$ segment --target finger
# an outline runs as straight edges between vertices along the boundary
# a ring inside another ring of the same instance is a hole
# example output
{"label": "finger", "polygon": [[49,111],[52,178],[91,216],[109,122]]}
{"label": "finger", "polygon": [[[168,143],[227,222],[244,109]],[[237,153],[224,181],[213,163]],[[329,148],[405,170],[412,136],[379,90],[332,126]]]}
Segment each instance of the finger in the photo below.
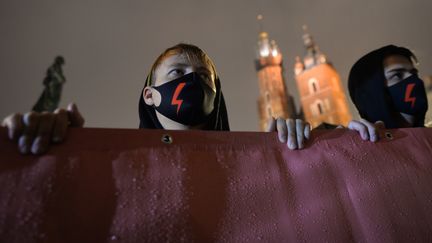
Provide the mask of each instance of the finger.
{"label": "finger", "polygon": [[295,121],[297,142],[297,146],[300,150],[301,149],[304,147],[304,130],[305,126],[303,120],[299,119],[296,119]]}
{"label": "finger", "polygon": [[305,124],[304,131],[304,135],[306,139],[310,139],[311,131],[311,127],[309,123],[307,121]]}
{"label": "finger", "polygon": [[69,103],[67,110],[68,110],[70,125],[72,127],[83,127],[84,123],[84,119],[78,110],[78,109],[75,103],[71,103],[70,105]]}
{"label": "finger", "polygon": [[382,132],[383,134],[386,128],[385,125],[386,124],[382,121],[376,121],[374,125],[375,125],[375,127],[377,130],[377,139],[379,140],[381,137],[382,134],[383,136]]}
{"label": "finger", "polygon": [[31,152],[34,154],[40,154],[46,152],[48,149],[51,138],[52,131],[55,117],[53,113],[47,112],[45,112],[40,115],[38,129],[36,137],[32,145]]}
{"label": "finger", "polygon": [[37,130],[39,119],[40,114],[35,112],[29,112],[23,115],[24,132],[23,134],[19,139],[19,143],[18,141],[20,152],[24,154],[28,154],[31,150],[31,147],[33,143],[33,141],[37,132]]}
{"label": "finger", "polygon": [[273,117],[268,120],[268,124],[266,130],[268,132],[275,131],[276,127],[276,121]]}
{"label": "finger", "polygon": [[23,119],[23,115],[19,113],[14,113],[5,118],[2,123],[2,126],[4,126],[8,128],[8,135],[9,139],[16,141],[18,140],[18,139],[22,134],[24,130],[24,125],[22,119]]}
{"label": "finger", "polygon": [[288,131],[288,138],[287,145],[289,148],[290,149],[295,149],[297,148],[297,144],[296,133],[295,123],[293,119],[288,119],[287,121],[286,119],[286,124]]}
{"label": "finger", "polygon": [[378,129],[385,129],[386,127],[385,128],[385,123],[382,121],[376,121],[375,123],[375,127]]}
{"label": "finger", "polygon": [[285,120],[281,118],[277,118],[276,124],[278,135],[279,140],[281,143],[285,143],[287,140],[287,129],[286,125]]}
{"label": "finger", "polygon": [[364,119],[361,119],[362,123],[366,125],[369,135],[370,141],[374,142],[378,141],[378,133],[376,128],[375,125]]}
{"label": "finger", "polygon": [[368,140],[369,138],[369,137],[366,126],[360,122],[355,120],[352,120],[348,125],[348,129],[353,130],[354,130],[360,133],[361,138],[364,140]]}
{"label": "finger", "polygon": [[66,136],[68,124],[68,112],[64,109],[58,109],[54,112],[55,116],[55,119],[53,127],[52,138],[52,142],[57,143],[62,142]]}

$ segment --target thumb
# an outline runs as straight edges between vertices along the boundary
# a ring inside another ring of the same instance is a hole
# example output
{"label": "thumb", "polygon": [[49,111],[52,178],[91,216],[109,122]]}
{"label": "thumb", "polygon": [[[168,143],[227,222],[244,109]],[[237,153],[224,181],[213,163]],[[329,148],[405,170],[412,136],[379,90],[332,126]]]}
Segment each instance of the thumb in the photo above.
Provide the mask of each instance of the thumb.
{"label": "thumb", "polygon": [[374,124],[377,129],[385,129],[385,125],[384,122],[379,120],[380,121],[376,121],[375,124]]}
{"label": "thumb", "polygon": [[268,126],[267,124],[266,132],[271,132],[276,130],[276,121],[272,116],[268,121]]}
{"label": "thumb", "polygon": [[72,127],[83,127],[85,121],[84,120],[84,119],[78,110],[78,109],[75,103],[70,103],[67,108],[68,113],[69,117],[70,125]]}

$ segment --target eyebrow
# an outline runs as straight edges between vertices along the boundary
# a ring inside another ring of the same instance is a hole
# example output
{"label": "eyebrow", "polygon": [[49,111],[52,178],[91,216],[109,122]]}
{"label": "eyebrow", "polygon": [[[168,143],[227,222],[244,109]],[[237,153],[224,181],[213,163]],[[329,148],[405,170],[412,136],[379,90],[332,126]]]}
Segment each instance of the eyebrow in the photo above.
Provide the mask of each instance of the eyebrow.
{"label": "eyebrow", "polygon": [[388,70],[385,70],[385,74],[389,76],[388,78],[392,78],[396,76],[398,73],[403,72],[410,72],[416,74],[418,73],[418,70],[415,68],[414,67],[410,69],[410,68],[403,66],[399,66]]}
{"label": "eyebrow", "polygon": [[415,70],[414,66],[410,65],[396,64],[394,64],[389,66],[385,68],[384,67],[384,72],[387,73],[401,71],[408,71]]}
{"label": "eyebrow", "polygon": [[409,71],[409,69],[405,67],[398,67],[396,68],[391,69],[384,71],[387,73],[396,72],[405,71]]}
{"label": "eyebrow", "polygon": [[170,68],[181,67],[185,67],[189,66],[189,64],[183,63],[174,63],[176,64],[172,64],[167,67]]}
{"label": "eyebrow", "polygon": [[[174,63],[176,64],[172,64],[168,66],[168,69],[175,68],[179,68],[191,66],[190,64],[184,63]],[[212,73],[211,70],[204,66],[199,66],[197,69],[201,71],[205,71],[211,73]]]}

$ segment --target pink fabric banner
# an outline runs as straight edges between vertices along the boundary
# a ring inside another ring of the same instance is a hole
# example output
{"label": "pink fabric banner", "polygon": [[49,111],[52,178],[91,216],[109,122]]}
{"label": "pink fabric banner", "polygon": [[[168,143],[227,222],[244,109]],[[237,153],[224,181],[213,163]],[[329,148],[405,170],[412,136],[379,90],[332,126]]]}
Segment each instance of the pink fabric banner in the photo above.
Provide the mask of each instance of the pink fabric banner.
{"label": "pink fabric banner", "polygon": [[432,242],[432,129],[408,129],[390,130],[391,135],[377,143],[365,142],[355,132],[339,129],[328,131],[315,131],[305,150],[291,151],[278,141],[275,133],[179,131],[167,131],[120,129],[70,129],[67,141],[54,147],[44,156],[19,155],[16,145],[7,140],[6,130],[1,128],[0,135],[0,242],[238,242]]}

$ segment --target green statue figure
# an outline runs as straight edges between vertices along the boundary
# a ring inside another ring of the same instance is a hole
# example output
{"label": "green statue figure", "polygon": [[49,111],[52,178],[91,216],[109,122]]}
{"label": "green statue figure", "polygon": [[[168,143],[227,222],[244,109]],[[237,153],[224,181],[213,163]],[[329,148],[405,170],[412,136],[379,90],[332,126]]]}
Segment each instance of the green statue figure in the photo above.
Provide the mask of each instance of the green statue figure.
{"label": "green statue figure", "polygon": [[47,71],[46,76],[43,82],[44,86],[43,92],[37,102],[34,106],[32,110],[37,112],[41,112],[46,111],[53,112],[58,107],[60,100],[62,89],[62,87],[66,80],[63,74],[62,67],[65,63],[64,57],[58,55],[55,59],[54,64],[49,67]]}

